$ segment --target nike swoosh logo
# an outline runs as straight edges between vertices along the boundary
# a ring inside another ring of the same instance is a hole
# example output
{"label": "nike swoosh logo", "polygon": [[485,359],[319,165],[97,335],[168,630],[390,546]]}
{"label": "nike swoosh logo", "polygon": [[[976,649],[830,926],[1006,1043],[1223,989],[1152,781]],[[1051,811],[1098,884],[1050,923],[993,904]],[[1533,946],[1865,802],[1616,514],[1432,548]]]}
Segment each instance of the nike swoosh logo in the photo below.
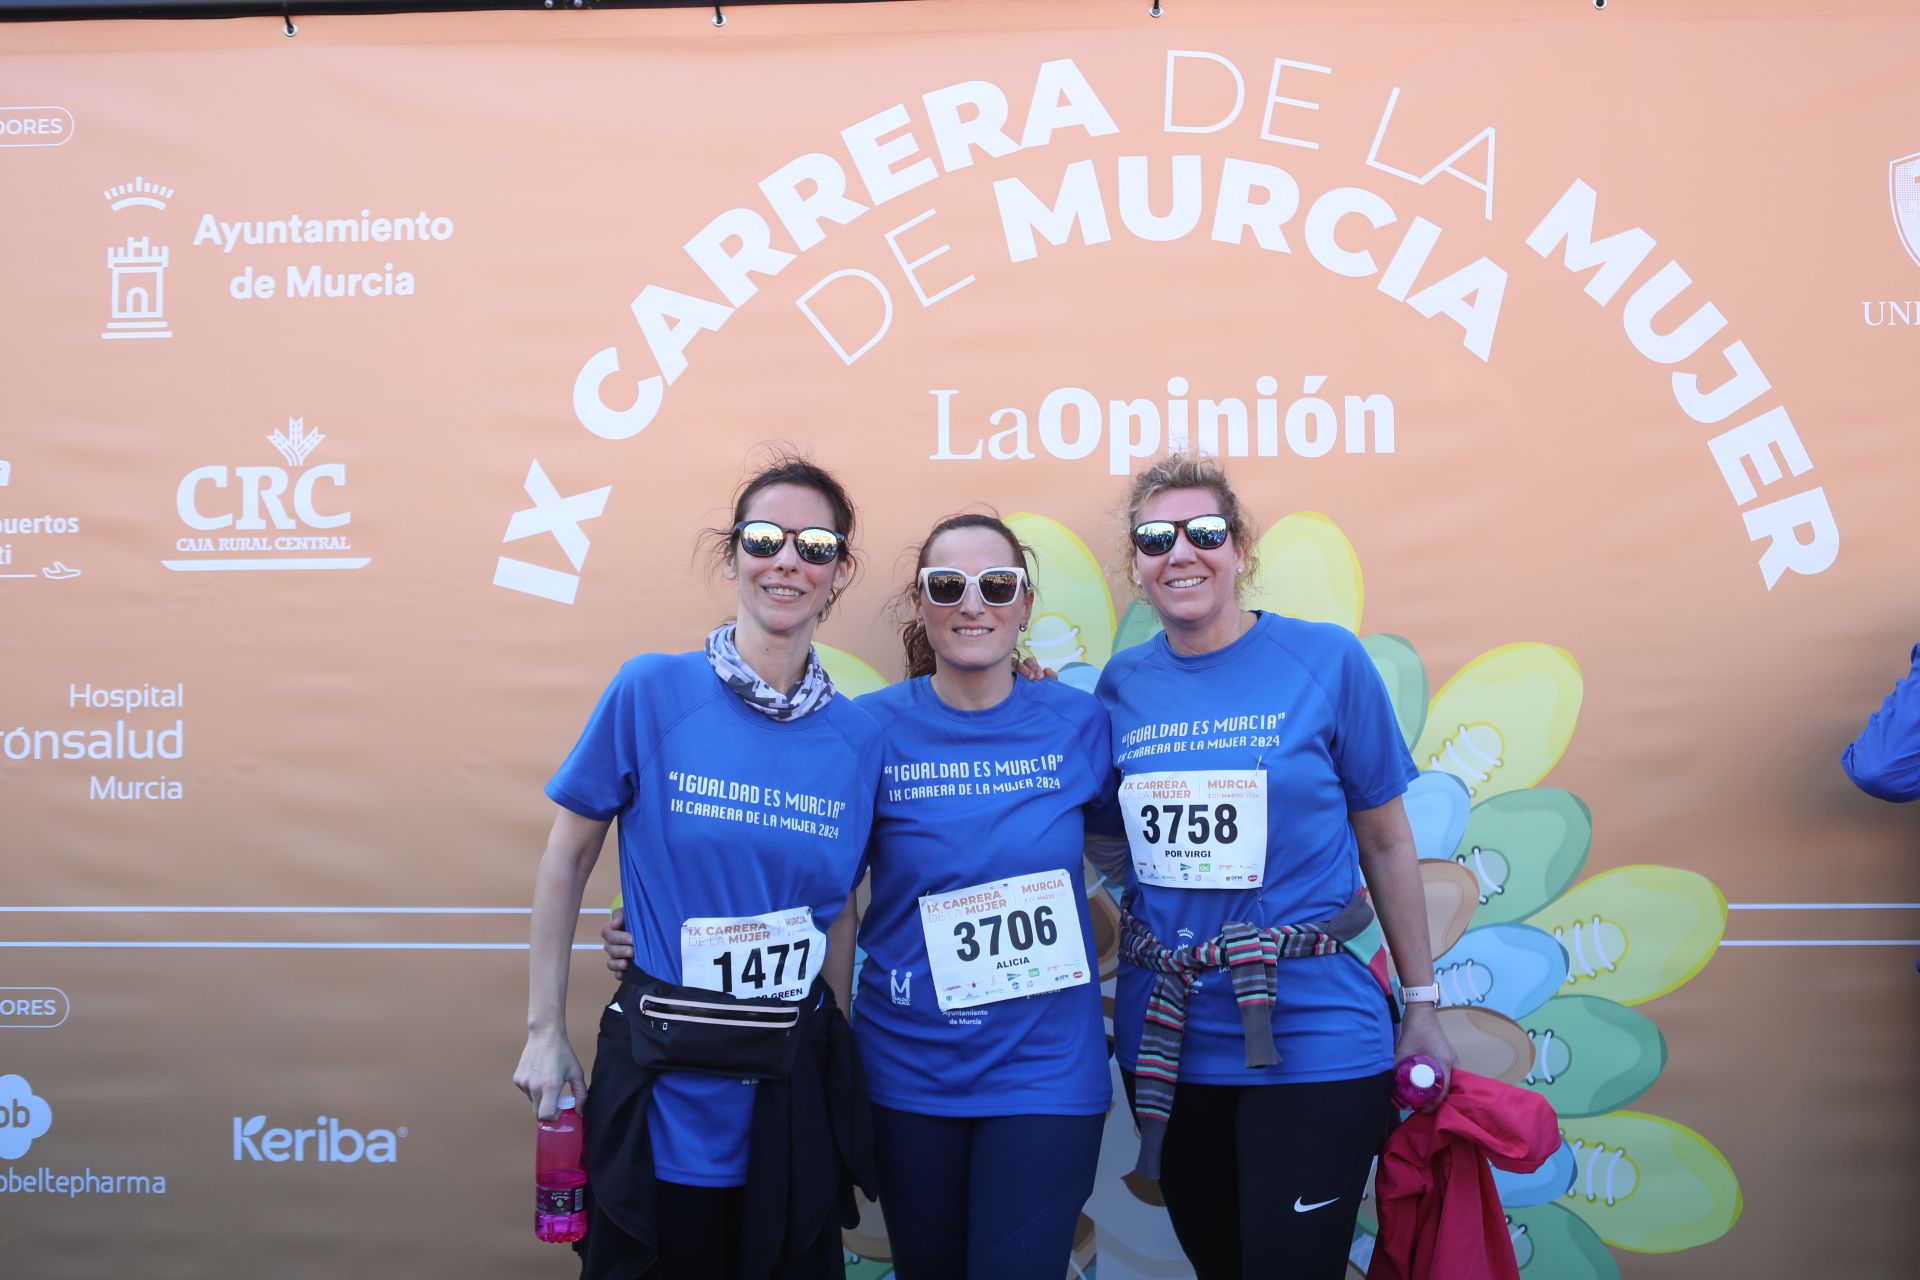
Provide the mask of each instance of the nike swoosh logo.
{"label": "nike swoosh logo", "polygon": [[1301,1198],[1297,1196],[1293,1208],[1296,1213],[1305,1213],[1335,1203],[1340,1197],[1336,1197],[1312,1204],[1303,1203]]}

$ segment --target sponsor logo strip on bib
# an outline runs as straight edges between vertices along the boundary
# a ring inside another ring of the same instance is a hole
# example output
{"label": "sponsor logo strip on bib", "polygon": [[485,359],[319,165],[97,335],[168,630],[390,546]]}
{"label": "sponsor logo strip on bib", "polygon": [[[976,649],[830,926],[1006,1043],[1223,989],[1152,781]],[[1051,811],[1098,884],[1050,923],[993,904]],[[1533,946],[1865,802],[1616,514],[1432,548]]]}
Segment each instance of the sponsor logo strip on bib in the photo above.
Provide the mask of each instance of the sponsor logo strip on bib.
{"label": "sponsor logo strip on bib", "polygon": [[1079,879],[1062,868],[924,896],[920,900],[920,913],[938,1005],[943,1012],[1053,991],[1092,981],[1078,911]]}

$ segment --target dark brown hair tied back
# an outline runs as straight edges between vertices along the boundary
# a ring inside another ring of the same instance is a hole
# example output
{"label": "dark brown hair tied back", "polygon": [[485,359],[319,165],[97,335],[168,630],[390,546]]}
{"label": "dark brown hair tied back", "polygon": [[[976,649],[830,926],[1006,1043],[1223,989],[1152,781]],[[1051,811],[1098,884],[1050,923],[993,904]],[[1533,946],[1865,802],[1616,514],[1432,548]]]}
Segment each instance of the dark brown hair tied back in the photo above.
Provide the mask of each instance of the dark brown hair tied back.
{"label": "dark brown hair tied back", "polygon": [[711,556],[715,570],[723,570],[735,563],[739,538],[734,526],[745,520],[752,499],[769,488],[786,485],[812,490],[824,498],[833,513],[834,529],[847,539],[843,556],[848,568],[848,578],[841,587],[833,590],[819,616],[824,619],[843,590],[856,578],[861,564],[853,549],[857,513],[843,485],[829,472],[793,450],[777,446],[765,464],[744,479],[734,495],[731,518],[725,527],[702,531],[701,542]]}
{"label": "dark brown hair tied back", "polygon": [[895,601],[899,611],[907,617],[902,630],[906,678],[933,675],[937,665],[936,656],[926,632],[917,615],[918,582],[920,571],[929,566],[929,551],[938,538],[947,532],[965,529],[984,529],[1004,538],[1015,561],[1026,570],[1029,594],[1034,591],[1033,552],[995,512],[959,512],[937,522],[916,550],[912,577]]}

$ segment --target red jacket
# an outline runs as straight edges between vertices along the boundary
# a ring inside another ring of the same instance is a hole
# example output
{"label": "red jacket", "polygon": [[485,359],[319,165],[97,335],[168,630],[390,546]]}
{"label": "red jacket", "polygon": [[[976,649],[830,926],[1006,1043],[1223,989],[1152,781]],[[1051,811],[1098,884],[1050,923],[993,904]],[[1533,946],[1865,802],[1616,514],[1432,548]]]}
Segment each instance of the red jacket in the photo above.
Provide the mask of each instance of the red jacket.
{"label": "red jacket", "polygon": [[1562,1141],[1555,1112],[1545,1098],[1528,1090],[1457,1070],[1447,1099],[1431,1113],[1413,1113],[1391,1136],[1381,1156],[1374,1184],[1380,1229],[1367,1280],[1518,1280],[1518,1267],[1488,1160],[1510,1172],[1531,1173],[1555,1153]]}

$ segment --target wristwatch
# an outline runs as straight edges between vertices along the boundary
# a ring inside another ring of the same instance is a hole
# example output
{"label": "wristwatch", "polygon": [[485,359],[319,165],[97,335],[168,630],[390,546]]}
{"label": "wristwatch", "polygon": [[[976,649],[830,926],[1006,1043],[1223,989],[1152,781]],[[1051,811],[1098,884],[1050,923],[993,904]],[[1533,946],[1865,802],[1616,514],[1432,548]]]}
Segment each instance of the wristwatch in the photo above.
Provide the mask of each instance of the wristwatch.
{"label": "wristwatch", "polygon": [[1440,1000],[1440,987],[1436,984],[1423,986],[1402,986],[1401,995],[1403,1004],[1425,1003],[1438,1007]]}

